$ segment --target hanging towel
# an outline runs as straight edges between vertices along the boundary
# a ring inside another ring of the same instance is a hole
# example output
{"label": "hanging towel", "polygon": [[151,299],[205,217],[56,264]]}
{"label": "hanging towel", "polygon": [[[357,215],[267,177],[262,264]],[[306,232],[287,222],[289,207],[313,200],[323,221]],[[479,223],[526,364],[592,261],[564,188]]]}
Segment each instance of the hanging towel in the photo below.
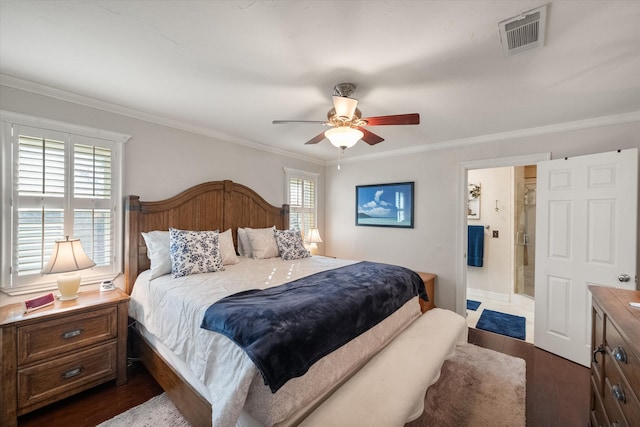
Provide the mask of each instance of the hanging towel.
{"label": "hanging towel", "polygon": [[468,225],[468,240],[467,263],[469,266],[482,267],[483,265],[484,230],[484,226],[478,225]]}

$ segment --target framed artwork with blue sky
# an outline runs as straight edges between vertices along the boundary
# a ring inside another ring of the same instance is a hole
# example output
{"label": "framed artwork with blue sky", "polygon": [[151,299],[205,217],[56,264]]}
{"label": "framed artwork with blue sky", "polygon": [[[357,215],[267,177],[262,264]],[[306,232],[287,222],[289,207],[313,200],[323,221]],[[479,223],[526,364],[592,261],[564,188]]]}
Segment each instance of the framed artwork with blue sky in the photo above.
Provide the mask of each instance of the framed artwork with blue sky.
{"label": "framed artwork with blue sky", "polygon": [[362,226],[394,227],[407,228],[414,228],[414,182],[404,182],[402,183],[397,183],[356,186],[356,226]]}

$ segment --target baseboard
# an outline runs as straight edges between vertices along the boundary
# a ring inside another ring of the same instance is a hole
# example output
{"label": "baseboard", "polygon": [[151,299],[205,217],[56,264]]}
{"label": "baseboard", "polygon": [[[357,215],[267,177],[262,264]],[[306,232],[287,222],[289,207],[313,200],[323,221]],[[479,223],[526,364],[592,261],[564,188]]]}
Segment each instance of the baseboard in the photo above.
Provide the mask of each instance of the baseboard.
{"label": "baseboard", "polygon": [[509,302],[510,300],[509,295],[507,294],[469,288],[467,288],[467,299],[474,299],[476,298],[481,299],[489,299],[502,302]]}

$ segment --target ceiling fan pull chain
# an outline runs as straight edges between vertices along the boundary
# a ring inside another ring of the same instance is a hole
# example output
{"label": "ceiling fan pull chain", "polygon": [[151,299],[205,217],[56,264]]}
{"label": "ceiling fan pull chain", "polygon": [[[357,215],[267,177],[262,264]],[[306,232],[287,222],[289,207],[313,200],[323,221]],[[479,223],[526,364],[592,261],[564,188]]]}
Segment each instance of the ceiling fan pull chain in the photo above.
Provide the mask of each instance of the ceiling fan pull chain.
{"label": "ceiling fan pull chain", "polygon": [[341,162],[341,153],[343,150],[339,148],[338,149],[338,159],[337,170],[340,171],[341,169],[340,160]]}

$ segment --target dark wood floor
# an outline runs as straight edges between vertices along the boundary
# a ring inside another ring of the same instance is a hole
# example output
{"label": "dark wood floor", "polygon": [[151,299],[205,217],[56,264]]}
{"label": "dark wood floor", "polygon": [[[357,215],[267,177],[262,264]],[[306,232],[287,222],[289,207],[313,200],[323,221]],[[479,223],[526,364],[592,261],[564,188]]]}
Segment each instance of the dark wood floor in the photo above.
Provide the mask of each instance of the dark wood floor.
{"label": "dark wood floor", "polygon": [[526,363],[526,406],[527,426],[534,427],[543,426],[547,427],[564,426],[589,426],[590,390],[590,369],[583,366],[549,353],[523,341],[476,329],[470,327],[468,341],[473,344],[524,359]]}
{"label": "dark wood floor", "polygon": [[[525,359],[526,363],[527,387],[526,391],[527,413],[527,426],[533,427],[576,426],[587,426],[589,413],[589,388],[590,376],[589,369],[539,349],[529,343],[484,331],[471,328],[469,332],[469,342],[473,344]],[[135,362],[128,370],[128,384],[118,387],[111,383],[100,386],[26,415],[19,418],[19,427],[45,427],[60,426],[92,427],[161,393],[161,389],[145,369]]]}

